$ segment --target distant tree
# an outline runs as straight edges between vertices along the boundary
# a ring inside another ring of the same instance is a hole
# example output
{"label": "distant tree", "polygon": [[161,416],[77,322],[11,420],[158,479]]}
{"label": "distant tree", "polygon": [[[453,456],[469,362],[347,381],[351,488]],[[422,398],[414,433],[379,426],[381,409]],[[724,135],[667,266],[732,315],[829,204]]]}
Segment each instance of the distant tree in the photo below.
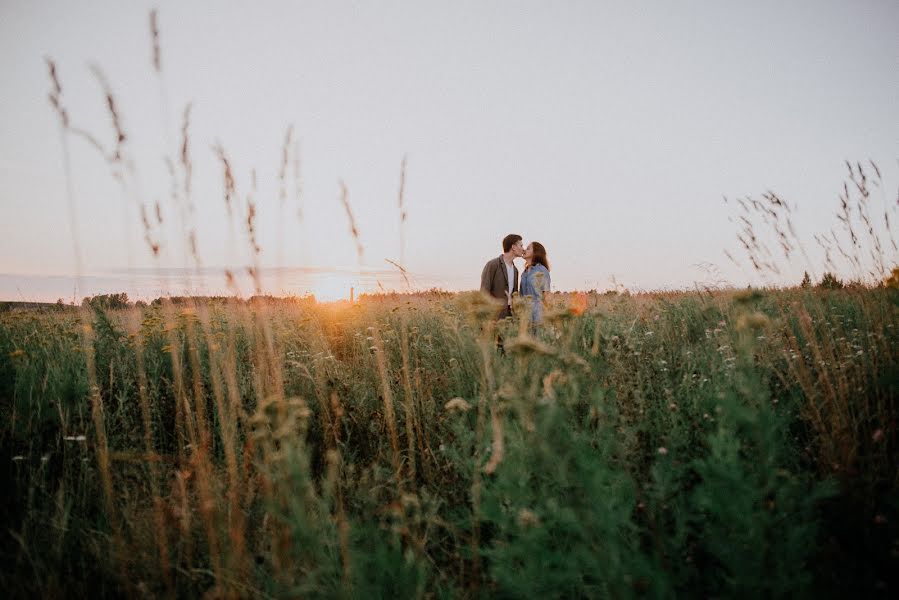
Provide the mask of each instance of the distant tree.
{"label": "distant tree", "polygon": [[106,310],[124,309],[129,307],[130,303],[126,292],[112,294],[102,294],[84,298],[82,305],[93,309]]}
{"label": "distant tree", "polygon": [[148,306],[146,302],[142,300],[139,300],[135,302],[134,306],[137,308],[145,308]]}
{"label": "distant tree", "polygon": [[805,270],[804,275],[804,276],[800,284],[801,288],[810,288],[812,285],[811,279],[809,273]]}
{"label": "distant tree", "polygon": [[822,278],[817,287],[821,289],[831,289],[829,290],[841,289],[844,287],[844,283],[833,274],[829,272],[823,274]]}

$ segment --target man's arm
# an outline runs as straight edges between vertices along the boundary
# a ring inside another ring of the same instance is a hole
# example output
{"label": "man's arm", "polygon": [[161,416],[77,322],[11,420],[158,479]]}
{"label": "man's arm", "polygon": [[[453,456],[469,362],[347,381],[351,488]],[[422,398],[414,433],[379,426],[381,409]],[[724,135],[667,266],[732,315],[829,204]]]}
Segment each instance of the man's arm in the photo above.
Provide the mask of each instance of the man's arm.
{"label": "man's arm", "polygon": [[491,294],[491,284],[493,277],[493,267],[494,261],[488,261],[485,265],[482,271],[480,289],[483,293]]}

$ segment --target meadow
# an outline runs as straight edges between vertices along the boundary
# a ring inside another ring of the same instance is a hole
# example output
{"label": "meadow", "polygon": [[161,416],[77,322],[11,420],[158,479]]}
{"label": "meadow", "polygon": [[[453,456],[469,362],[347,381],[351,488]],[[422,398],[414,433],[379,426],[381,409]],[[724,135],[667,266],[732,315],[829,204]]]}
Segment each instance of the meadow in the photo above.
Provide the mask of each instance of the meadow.
{"label": "meadow", "polygon": [[45,311],[30,307],[0,315],[0,442],[5,490],[1,585],[9,597],[107,596],[220,597],[605,597],[886,595],[899,585],[896,400],[899,383],[899,290],[892,279],[887,286],[644,294],[553,294],[545,323],[536,329],[524,320],[493,321],[495,307],[477,293],[430,293],[366,296],[354,303],[320,304],[311,299],[188,300],[121,309],[90,307]]}
{"label": "meadow", "polygon": [[[497,323],[495,305],[477,293],[430,292],[366,295],[354,302],[317,303],[313,298],[262,297],[256,173],[239,183],[223,145],[215,144],[230,240],[247,252],[225,274],[235,298],[167,298],[137,306],[116,295],[74,306],[21,304],[0,309],[0,469],[5,491],[0,532],[0,586],[7,597],[402,598],[808,597],[889,596],[899,589],[899,483],[896,406],[899,383],[899,248],[894,231],[899,203],[888,201],[878,166],[848,163],[835,228],[814,237],[821,260],[811,260],[793,226],[792,206],[773,193],[732,200],[737,237],[755,274],[782,284],[785,265],[818,264],[828,274],[794,288],[735,289],[724,284],[685,292],[553,293],[539,328],[519,317]],[[73,253],[80,277],[79,208],[70,160],[74,139],[97,151],[139,214],[146,249],[160,269],[172,256],[199,270],[190,103],[164,157],[171,194],[158,201],[145,191],[116,97],[99,67],[92,65],[112,127],[105,135],[84,130],[64,93],[54,60],[47,58],[51,105],[59,120]],[[284,138],[277,188],[279,215],[287,215],[288,191],[302,199],[297,140],[291,125]],[[153,72],[165,100],[156,12],[150,14]],[[363,248],[345,185],[339,193],[362,269]],[[255,281],[255,297],[241,300],[234,281],[243,272]],[[398,196],[402,255],[405,251],[404,158]],[[858,281],[847,286],[830,273],[851,273]],[[403,261],[387,261],[407,277]]]}

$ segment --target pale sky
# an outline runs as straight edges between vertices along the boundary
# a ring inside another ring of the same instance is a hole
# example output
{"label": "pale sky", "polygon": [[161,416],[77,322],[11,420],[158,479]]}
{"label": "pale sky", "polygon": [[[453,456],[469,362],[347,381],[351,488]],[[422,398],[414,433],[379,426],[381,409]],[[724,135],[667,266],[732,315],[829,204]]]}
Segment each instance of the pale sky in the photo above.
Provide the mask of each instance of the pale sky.
{"label": "pale sky", "polygon": [[[255,167],[258,174],[258,226],[263,266],[289,268],[266,279],[268,291],[341,296],[360,268],[339,194],[339,180],[346,182],[364,249],[362,289],[377,279],[394,288],[399,282],[384,259],[401,260],[397,198],[401,160],[407,155],[405,263],[415,286],[474,289],[485,261],[499,254],[501,237],[513,231],[547,246],[556,289],[612,288],[614,281],[632,289],[682,288],[710,279],[697,263],[717,264],[721,279],[740,286],[758,279],[727,261],[724,249],[742,257],[722,197],[758,196],[770,188],[797,207],[795,221],[815,258],[811,235],[834,227],[845,159],[878,162],[888,187],[880,201],[895,205],[899,174],[899,4],[893,0],[770,2],[97,2],[0,1],[0,299],[50,300],[71,294],[76,270],[58,120],[46,99],[50,86],[43,57],[58,61],[63,100],[74,122],[110,145],[112,133],[101,90],[87,65],[101,66],[116,96],[139,181],[124,193],[96,152],[81,139],[70,139],[84,293],[126,290],[139,297],[186,286],[174,268],[188,267],[163,156],[178,153],[182,110],[193,101],[190,130],[199,252],[209,273],[250,264],[241,222],[232,236],[222,198],[221,169],[210,147],[220,140],[233,161],[242,205]],[[280,208],[277,177],[285,131],[293,123],[300,146],[303,220],[293,196]],[[162,257],[155,262],[144,243],[136,202],[161,199],[165,218]],[[158,7],[162,57],[162,79],[152,69],[148,14]],[[198,291],[218,291],[221,277],[211,278]],[[338,270],[328,282],[308,270]]]}

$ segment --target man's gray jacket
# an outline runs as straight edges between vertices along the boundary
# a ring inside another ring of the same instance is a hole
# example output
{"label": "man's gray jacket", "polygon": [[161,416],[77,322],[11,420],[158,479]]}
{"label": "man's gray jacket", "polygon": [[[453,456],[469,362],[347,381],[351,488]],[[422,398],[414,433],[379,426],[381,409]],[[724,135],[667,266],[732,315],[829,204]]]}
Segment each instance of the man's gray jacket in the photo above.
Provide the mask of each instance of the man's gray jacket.
{"label": "man's gray jacket", "polygon": [[[489,260],[484,267],[482,272],[480,290],[502,301],[504,308],[500,311],[502,317],[511,314],[508,305],[509,300],[507,294],[509,288],[507,271],[505,262],[501,254],[498,258]],[[517,267],[513,263],[513,273],[512,292],[517,294],[519,283],[519,275]]]}

